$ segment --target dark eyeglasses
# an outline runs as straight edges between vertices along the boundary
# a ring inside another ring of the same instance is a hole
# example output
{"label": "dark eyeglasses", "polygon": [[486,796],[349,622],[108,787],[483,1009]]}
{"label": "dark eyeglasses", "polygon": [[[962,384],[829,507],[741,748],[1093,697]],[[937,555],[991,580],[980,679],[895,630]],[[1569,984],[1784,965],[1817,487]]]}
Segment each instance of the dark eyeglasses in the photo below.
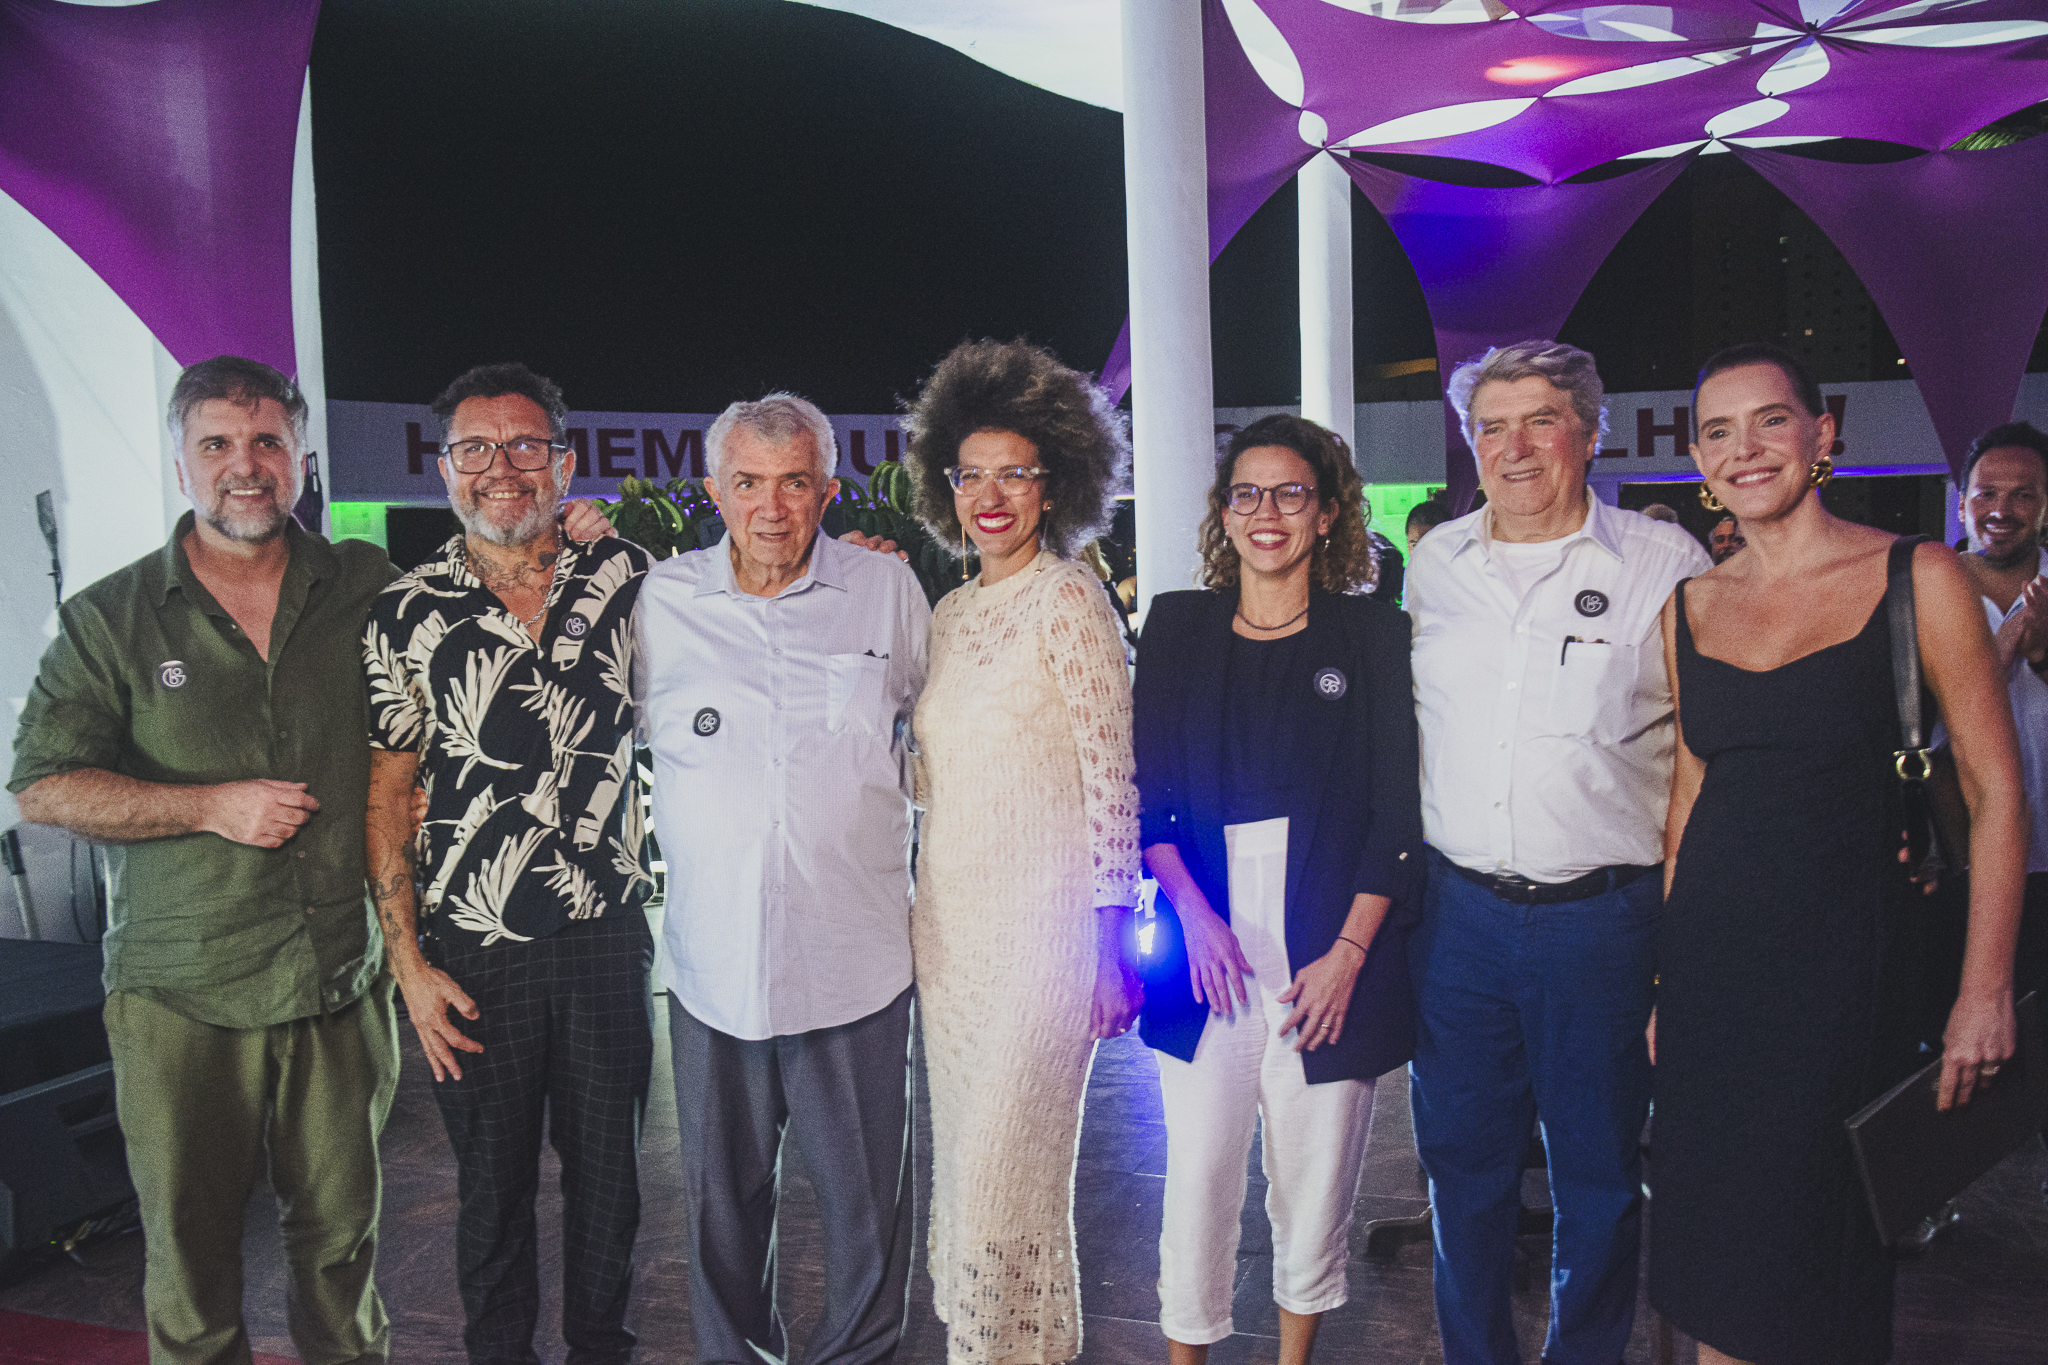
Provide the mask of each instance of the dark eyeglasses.
{"label": "dark eyeglasses", "polygon": [[1276,510],[1283,515],[1295,515],[1304,510],[1316,491],[1315,485],[1296,482],[1269,487],[1245,483],[1231,485],[1226,490],[1226,504],[1230,511],[1242,516],[1256,515],[1267,494],[1271,494]]}
{"label": "dark eyeglasses", "polygon": [[454,470],[464,474],[478,474],[490,470],[499,450],[505,451],[508,464],[515,470],[532,471],[546,468],[553,457],[572,448],[568,444],[535,437],[517,437],[503,443],[474,439],[444,445],[441,452],[450,459]]}

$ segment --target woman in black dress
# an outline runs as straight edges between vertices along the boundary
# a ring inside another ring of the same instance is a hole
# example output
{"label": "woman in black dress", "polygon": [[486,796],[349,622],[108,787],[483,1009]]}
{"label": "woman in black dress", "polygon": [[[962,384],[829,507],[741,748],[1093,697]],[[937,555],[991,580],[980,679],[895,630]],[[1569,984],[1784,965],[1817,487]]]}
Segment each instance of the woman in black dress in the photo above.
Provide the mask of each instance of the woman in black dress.
{"label": "woman in black dress", "polygon": [[[1744,346],[1719,353],[1700,373],[1694,453],[1708,490],[1742,521],[1747,550],[1677,589],[1664,614],[1667,664],[1679,705],[1680,733],[1667,831],[1667,904],[1659,942],[1649,1299],[1668,1319],[1701,1342],[1700,1360],[1856,1365],[1890,1359],[1892,1267],[1865,1206],[1842,1121],[1915,1067],[1911,884],[1900,853],[1903,816],[1891,760],[1899,734],[1883,600],[1894,537],[1833,517],[1819,500],[1836,425],[1800,364],[1776,347]],[[1976,594],[1946,546],[1899,544],[1911,558],[1922,664],[1947,719],[1972,817],[1969,941],[1960,997],[1947,1025],[1942,1099],[1960,1104],[2013,1050],[2011,965],[2027,842],[2013,724]]]}
{"label": "woman in black dress", "polygon": [[1308,1361],[1322,1313],[1345,1302],[1349,1226],[1369,1127],[1374,1078],[1409,1059],[1415,1024],[1404,950],[1421,850],[1418,762],[1407,617],[1374,596],[1356,595],[1372,574],[1359,478],[1340,439],[1300,417],[1272,416],[1239,432],[1218,468],[1201,534],[1207,591],[1161,594],[1151,604],[1139,650],[1135,689],[1135,738],[1144,858],[1162,893],[1141,1018],[1142,1038],[1157,1051],[1168,1142],[1161,1249],[1161,1323],[1174,1365],[1198,1365],[1212,1343],[1230,1335],[1237,1245],[1253,1127],[1262,1118],[1282,1365]]}

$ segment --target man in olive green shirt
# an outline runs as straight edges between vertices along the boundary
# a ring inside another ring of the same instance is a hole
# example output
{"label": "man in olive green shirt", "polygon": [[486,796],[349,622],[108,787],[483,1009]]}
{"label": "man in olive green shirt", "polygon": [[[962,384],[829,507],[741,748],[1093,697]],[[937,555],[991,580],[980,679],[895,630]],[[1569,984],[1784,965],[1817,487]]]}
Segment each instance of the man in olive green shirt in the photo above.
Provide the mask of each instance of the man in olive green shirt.
{"label": "man in olive green shirt", "polygon": [[308,535],[289,519],[300,489],[306,403],[288,378],[257,362],[221,356],[185,370],[172,393],[169,416],[181,488],[194,504],[164,547],[70,598],[21,718],[11,780],[23,817],[108,844],[113,893],[105,945],[106,1022],[114,1061],[117,1105],[147,1236],[145,1298],[152,1363],[246,1365],[251,1354],[241,1313],[243,1208],[266,1163],[284,1223],[291,1337],[308,1365],[388,1361],[389,1323],[372,1281],[380,1191],[377,1140],[392,1101],[398,1062],[392,988],[363,881],[368,715],[359,644],[368,604],[397,572],[375,546]]}

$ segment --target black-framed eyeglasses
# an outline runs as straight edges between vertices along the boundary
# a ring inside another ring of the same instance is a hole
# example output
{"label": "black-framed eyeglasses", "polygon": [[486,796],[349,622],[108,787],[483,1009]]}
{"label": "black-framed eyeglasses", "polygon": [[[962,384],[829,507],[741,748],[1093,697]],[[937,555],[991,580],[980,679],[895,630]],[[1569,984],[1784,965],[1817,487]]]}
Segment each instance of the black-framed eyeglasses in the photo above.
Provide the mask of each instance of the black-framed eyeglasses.
{"label": "black-framed eyeglasses", "polygon": [[1305,509],[1316,492],[1315,485],[1296,482],[1267,487],[1246,483],[1230,485],[1226,490],[1226,504],[1231,511],[1242,516],[1255,516],[1268,493],[1272,497],[1275,508],[1282,515],[1297,515]]}
{"label": "black-framed eyeglasses", "polygon": [[442,449],[457,473],[476,474],[488,471],[496,459],[496,451],[503,450],[511,469],[533,471],[546,468],[554,457],[573,448],[569,444],[536,437],[517,437],[508,441],[498,442],[474,439],[444,445]]}
{"label": "black-framed eyeglasses", "polygon": [[1043,467],[1012,465],[993,470],[976,467],[953,466],[946,469],[946,477],[956,491],[969,494],[979,493],[992,477],[1001,493],[1008,494],[1020,491],[1043,478],[1049,472]]}

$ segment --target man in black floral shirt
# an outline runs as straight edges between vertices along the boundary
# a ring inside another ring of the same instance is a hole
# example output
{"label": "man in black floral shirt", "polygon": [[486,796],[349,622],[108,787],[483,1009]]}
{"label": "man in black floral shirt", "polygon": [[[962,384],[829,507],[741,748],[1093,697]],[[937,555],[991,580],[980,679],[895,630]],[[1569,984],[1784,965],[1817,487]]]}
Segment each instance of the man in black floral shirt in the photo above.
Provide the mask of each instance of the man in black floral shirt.
{"label": "man in black floral shirt", "polygon": [[[447,428],[440,467],[464,530],[433,560],[394,582],[373,604],[363,642],[371,705],[370,877],[395,976],[437,1082],[436,1095],[459,1163],[458,1273],[472,1365],[533,1361],[538,1301],[534,1210],[544,1105],[564,1176],[564,1333],[572,1365],[628,1361],[636,1338],[624,1326],[638,1216],[637,1137],[649,1081],[651,936],[641,905],[648,895],[630,682],[631,619],[649,557],[622,539],[573,544],[557,528],[573,461],[559,388],[519,364],[481,366],[460,377],[432,406]],[[416,842],[412,831],[415,782],[428,801]]]}

